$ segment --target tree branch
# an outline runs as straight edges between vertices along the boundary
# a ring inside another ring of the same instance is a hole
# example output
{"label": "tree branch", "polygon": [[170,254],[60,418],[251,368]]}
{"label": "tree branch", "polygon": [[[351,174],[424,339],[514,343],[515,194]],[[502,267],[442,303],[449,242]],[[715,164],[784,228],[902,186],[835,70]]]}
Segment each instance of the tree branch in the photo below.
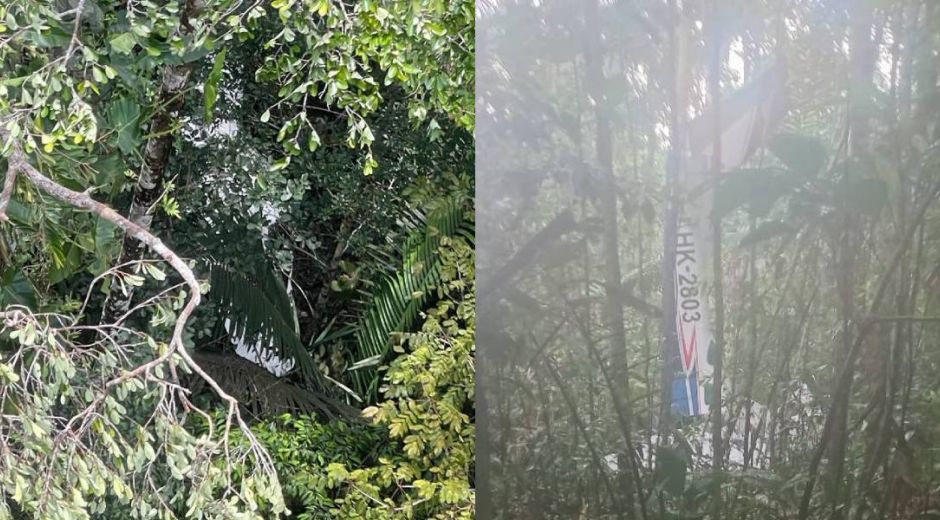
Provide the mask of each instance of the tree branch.
{"label": "tree branch", "polygon": [[[122,377],[122,381],[167,360],[175,353],[179,355],[190,369],[204,380],[217,395],[228,404],[228,418],[234,417],[246,437],[254,446],[258,446],[256,439],[238,410],[238,401],[222,389],[216,381],[199,366],[183,346],[182,336],[188,320],[201,300],[200,284],[191,268],[156,236],[118,213],[110,207],[95,200],[88,194],[70,190],[42,174],[30,162],[19,144],[14,140],[8,160],[7,179],[16,174],[21,174],[41,190],[67,204],[89,211],[110,222],[124,231],[127,236],[132,237],[150,249],[175,269],[184,280],[190,291],[189,299],[177,319],[166,353]],[[260,457],[259,460],[266,470],[273,470],[268,457]],[[0,127],[0,140],[8,137],[5,130]]]}
{"label": "tree branch", "polygon": [[[137,224],[124,217],[111,208],[93,199],[90,195],[71,190],[46,177],[30,163],[18,143],[14,143],[8,161],[8,180],[12,175],[21,174],[41,190],[67,204],[89,211],[110,222],[152,250],[178,272],[189,287],[191,294],[188,302],[179,315],[170,343],[171,350],[182,346],[182,335],[186,322],[200,301],[200,285],[195,275],[188,265],[158,238]],[[2,194],[0,194],[0,203],[3,203]]]}
{"label": "tree branch", "polygon": [[876,321],[896,321],[925,322],[940,321],[940,316],[871,316],[869,319]]}

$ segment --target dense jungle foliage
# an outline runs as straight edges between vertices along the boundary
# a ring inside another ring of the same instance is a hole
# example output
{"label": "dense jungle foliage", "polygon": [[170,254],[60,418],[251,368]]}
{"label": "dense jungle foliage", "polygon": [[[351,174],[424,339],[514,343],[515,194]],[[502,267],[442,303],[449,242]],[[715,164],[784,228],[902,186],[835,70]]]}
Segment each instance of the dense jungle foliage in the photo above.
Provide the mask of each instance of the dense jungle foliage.
{"label": "dense jungle foliage", "polygon": [[465,1],[199,0],[12,0],[0,3],[0,170],[4,181],[0,200],[0,518],[70,519],[83,518],[307,518],[473,518],[475,294],[474,251],[474,5]]}
{"label": "dense jungle foliage", "polygon": [[[940,133],[940,3],[920,0],[589,0],[583,1],[481,1],[477,31],[479,80],[477,129],[479,238],[478,481],[478,512],[482,518],[761,519],[940,519],[938,265],[940,257]],[[708,299],[715,339],[710,415],[677,418],[672,401],[675,347],[677,281],[670,253],[677,254],[676,214],[708,189],[715,197],[709,220],[719,245]],[[712,181],[697,193],[686,181],[691,164],[683,149],[711,147],[725,129],[739,137],[706,166]],[[748,143],[747,160],[723,170],[724,160]],[[771,108],[734,128],[757,106]],[[767,77],[774,65],[786,73]]]}

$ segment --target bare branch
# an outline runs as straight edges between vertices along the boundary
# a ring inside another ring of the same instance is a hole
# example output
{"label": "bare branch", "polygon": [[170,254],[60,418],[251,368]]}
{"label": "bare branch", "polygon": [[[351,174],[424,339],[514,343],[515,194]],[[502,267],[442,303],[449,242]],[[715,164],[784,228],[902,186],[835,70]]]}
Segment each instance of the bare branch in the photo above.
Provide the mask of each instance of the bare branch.
{"label": "bare branch", "polygon": [[79,34],[82,24],[81,20],[85,6],[86,0],[80,0],[78,4],[75,8],[75,26],[72,33],[68,47],[63,57],[66,68],[71,57],[78,45],[80,45],[79,38]]}

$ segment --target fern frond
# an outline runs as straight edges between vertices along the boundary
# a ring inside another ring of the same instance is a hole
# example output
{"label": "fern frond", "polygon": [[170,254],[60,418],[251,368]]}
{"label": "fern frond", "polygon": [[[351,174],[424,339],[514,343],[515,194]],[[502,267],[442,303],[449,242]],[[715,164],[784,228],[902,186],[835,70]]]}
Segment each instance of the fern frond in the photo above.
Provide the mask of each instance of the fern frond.
{"label": "fern frond", "polygon": [[374,290],[365,310],[357,322],[350,327],[354,337],[355,370],[350,372],[356,393],[371,401],[376,396],[379,378],[375,360],[384,360],[393,342],[394,334],[411,331],[416,325],[422,310],[431,298],[429,291],[438,284],[440,273],[440,260],[437,253],[442,237],[463,236],[472,244],[473,222],[472,206],[467,197],[448,197],[426,214],[415,211],[406,212],[402,218],[402,227],[411,231],[403,249],[401,263],[397,271],[385,276]]}
{"label": "fern frond", "polygon": [[[224,391],[237,399],[245,411],[256,417],[277,415],[286,412],[317,413],[329,418],[342,417],[348,419],[356,419],[359,415],[358,410],[320,393],[291,384],[273,375],[265,369],[246,359],[234,354],[226,355],[197,350],[192,353],[193,358],[220,386]],[[200,391],[202,383],[201,380],[194,382],[191,390]]]}
{"label": "fern frond", "polygon": [[233,337],[240,338],[244,343],[260,345],[265,352],[256,352],[261,359],[272,352],[280,359],[291,361],[304,380],[315,388],[324,389],[323,382],[311,355],[301,342],[294,317],[293,306],[282,281],[270,268],[256,268],[251,278],[219,262],[209,261],[211,291],[207,297],[219,303],[229,324],[228,331]]}

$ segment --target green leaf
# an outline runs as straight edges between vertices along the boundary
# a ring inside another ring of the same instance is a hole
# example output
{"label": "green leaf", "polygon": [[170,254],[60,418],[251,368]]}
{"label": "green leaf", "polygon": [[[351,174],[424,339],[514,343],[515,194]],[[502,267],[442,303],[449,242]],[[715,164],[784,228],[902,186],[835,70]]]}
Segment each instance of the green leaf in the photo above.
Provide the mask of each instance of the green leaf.
{"label": "green leaf", "polygon": [[814,176],[820,172],[825,165],[827,156],[825,147],[819,139],[798,134],[784,133],[774,137],[769,146],[770,150],[794,173],[806,177]]}
{"label": "green leaf", "polygon": [[110,122],[112,126],[116,131],[118,148],[126,155],[133,155],[138,149],[142,140],[139,125],[140,109],[137,103],[130,99],[123,97],[113,102],[110,108],[109,115]]}
{"label": "green leaf", "polygon": [[308,148],[310,152],[313,152],[320,146],[321,142],[320,138],[318,134],[315,130],[312,130],[310,136],[308,140]]}
{"label": "green leaf", "polygon": [[213,67],[207,78],[204,87],[205,119],[207,123],[212,121],[214,109],[218,96],[218,86],[222,75],[224,63],[227,51],[226,47],[215,58]]}
{"label": "green leaf", "polygon": [[771,167],[742,169],[729,174],[725,179],[716,189],[713,210],[717,217],[722,217],[744,206],[748,206],[751,214],[760,216],[767,213],[778,199],[791,193],[804,182],[802,178],[779,168]]}
{"label": "green leaf", "polygon": [[95,32],[97,32],[103,29],[103,25],[105,14],[101,7],[99,6],[97,1],[91,0],[87,0],[84,8],[82,12],[82,17],[86,23],[88,23]]}
{"label": "green leaf", "polygon": [[94,181],[95,185],[100,187],[100,193],[109,197],[112,197],[119,192],[120,186],[126,178],[124,174],[127,168],[121,154],[112,153],[98,158],[94,164],[95,176]]}
{"label": "green leaf", "polygon": [[61,26],[55,25],[47,28],[47,30],[41,31],[30,32],[29,37],[39,48],[49,48],[64,47],[68,45],[71,40],[71,32],[64,30]]}
{"label": "green leaf", "polygon": [[136,39],[132,33],[123,33],[113,37],[110,41],[110,45],[114,51],[120,54],[131,54],[137,43]]}
{"label": "green leaf", "polygon": [[145,264],[145,268],[149,275],[153,278],[158,281],[162,281],[166,279],[166,274],[160,269],[156,266],[152,264]]}
{"label": "green leaf", "polygon": [[794,234],[798,230],[788,223],[780,221],[768,221],[762,223],[755,229],[743,237],[740,242],[740,247],[746,247],[783,235]]}
{"label": "green leaf", "polygon": [[271,172],[275,172],[281,170],[285,168],[289,165],[291,159],[289,155],[285,157],[281,158],[274,161],[271,166],[270,169]]}
{"label": "green leaf", "polygon": [[70,243],[64,245],[64,250],[63,263],[59,266],[54,266],[50,269],[49,276],[49,282],[55,284],[64,280],[76,272],[82,266],[82,248]]}
{"label": "green leaf", "polygon": [[386,275],[379,283],[373,293],[371,299],[357,321],[346,329],[354,335],[354,355],[356,370],[351,372],[355,393],[370,400],[377,395],[378,371],[375,365],[385,359],[395,342],[396,333],[411,331],[418,321],[420,311],[431,298],[431,289],[440,281],[442,262],[439,250],[443,239],[456,236],[473,227],[472,217],[466,213],[466,202],[461,197],[455,196],[445,201],[426,215],[416,211],[406,213],[401,219],[409,235],[401,254],[402,260],[393,274]]}
{"label": "green leaf", "polygon": [[21,226],[31,227],[41,219],[41,215],[35,206],[23,204],[14,198],[10,200],[7,209],[7,215],[11,221]]}
{"label": "green leaf", "polygon": [[96,255],[109,264],[117,252],[119,246],[119,242],[116,238],[116,226],[106,219],[99,217],[96,224],[95,239],[95,247]]}
{"label": "green leaf", "polygon": [[250,344],[258,341],[263,345],[268,345],[280,358],[293,360],[303,376],[318,386],[322,386],[313,358],[304,347],[296,330],[295,310],[283,283],[270,265],[263,263],[250,270],[254,273],[250,278],[221,263],[209,262],[211,290],[208,297],[222,305],[226,319],[230,320],[231,326],[230,334],[234,337],[244,337]]}
{"label": "green leaf", "polygon": [[167,63],[177,63],[182,64],[195,62],[202,59],[206,56],[213,50],[213,46],[207,42],[207,44],[193,48],[192,47],[188,48],[184,54],[180,56],[173,56],[167,57]]}
{"label": "green leaf", "polygon": [[5,307],[9,305],[22,305],[34,309],[37,305],[37,297],[35,288],[31,282],[22,271],[9,269],[0,276],[0,307]]}

